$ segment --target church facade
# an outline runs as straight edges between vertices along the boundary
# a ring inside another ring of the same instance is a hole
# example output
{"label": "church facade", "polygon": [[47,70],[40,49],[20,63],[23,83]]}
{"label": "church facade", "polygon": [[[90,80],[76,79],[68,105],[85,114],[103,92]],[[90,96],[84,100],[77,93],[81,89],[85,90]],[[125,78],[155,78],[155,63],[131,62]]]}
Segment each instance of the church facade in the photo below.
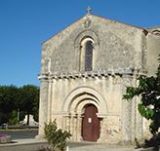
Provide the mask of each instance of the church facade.
{"label": "church facade", "polygon": [[159,28],[149,29],[145,29],[136,27],[118,22],[100,17],[90,14],[86,14],[85,16],[62,31],[49,39],[43,43],[41,65],[41,72],[39,78],[41,83],[40,88],[39,128],[39,137],[44,137],[44,124],[54,120],[56,120],[58,127],[68,131],[72,134],[71,141],[89,141],[111,143],[132,142],[136,139],[140,140],[146,135],[148,130],[142,118],[138,113],[137,106],[140,98],[134,98],[134,101],[128,102],[122,98],[127,86],[137,86],[138,82],[136,78],[140,75],[151,75],[155,73],[158,65],[158,58],[160,47],[160,35]]}

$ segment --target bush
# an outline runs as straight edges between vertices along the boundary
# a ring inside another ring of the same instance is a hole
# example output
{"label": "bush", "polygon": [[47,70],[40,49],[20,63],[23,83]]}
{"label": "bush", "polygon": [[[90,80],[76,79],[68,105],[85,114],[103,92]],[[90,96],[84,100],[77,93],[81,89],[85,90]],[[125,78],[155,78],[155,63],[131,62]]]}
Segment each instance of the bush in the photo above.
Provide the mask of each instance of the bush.
{"label": "bush", "polygon": [[64,151],[66,147],[67,143],[67,138],[70,138],[71,136],[71,134],[69,132],[65,131],[61,130],[63,129],[58,129],[57,126],[55,119],[53,122],[51,122],[48,124],[45,123],[45,127],[44,131],[45,133],[45,137],[50,145],[51,145],[51,149],[50,150],[54,151],[61,150],[59,151]]}
{"label": "bush", "polygon": [[159,148],[157,147],[160,146],[160,133],[156,134],[158,135],[152,136],[153,137],[148,140],[145,140],[144,146],[145,148],[149,147],[153,147],[152,146]]}
{"label": "bush", "polygon": [[0,144],[11,143],[11,136],[10,135],[2,134],[0,132]]}

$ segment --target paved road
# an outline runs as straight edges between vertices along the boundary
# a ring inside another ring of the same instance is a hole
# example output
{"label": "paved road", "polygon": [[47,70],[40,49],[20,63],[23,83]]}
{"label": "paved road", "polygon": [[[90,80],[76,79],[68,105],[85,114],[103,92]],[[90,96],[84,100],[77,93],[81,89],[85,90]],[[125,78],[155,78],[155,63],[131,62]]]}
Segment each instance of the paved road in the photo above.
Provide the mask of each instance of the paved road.
{"label": "paved road", "polygon": [[[21,130],[13,130],[1,131],[0,129],[0,133],[4,133],[10,135],[11,135],[13,140],[17,140],[19,144],[15,143],[8,145],[1,145],[0,143],[0,151],[39,151],[42,146],[46,146],[48,144],[44,142],[38,142],[36,141],[38,140],[34,139],[38,132],[38,130],[36,129],[27,129],[23,130],[25,129]],[[69,150],[67,151],[132,151],[134,150],[132,146],[124,146],[108,145],[104,144],[86,143],[69,143],[68,146],[69,146]]]}
{"label": "paved road", "polygon": [[70,147],[69,145],[69,151],[134,151],[134,148],[130,146],[125,147],[125,146],[108,145],[104,144],[92,144],[88,145],[81,145],[72,147],[72,146]]}
{"label": "paved road", "polygon": [[[67,151],[134,151],[133,147],[129,146],[125,147],[126,146],[116,146],[112,145],[98,144],[85,144],[81,143],[77,144],[76,142],[76,144],[72,143],[73,144],[69,144],[69,147]],[[35,143],[31,144],[25,144],[10,146],[0,146],[0,151],[40,151],[40,147],[41,148],[45,146],[47,146],[47,144],[45,143]]]}
{"label": "paved road", "polygon": [[7,134],[11,136],[13,140],[14,139],[24,139],[31,138],[35,138],[35,137],[38,133],[38,129],[20,129],[18,130],[0,130],[0,133]]}

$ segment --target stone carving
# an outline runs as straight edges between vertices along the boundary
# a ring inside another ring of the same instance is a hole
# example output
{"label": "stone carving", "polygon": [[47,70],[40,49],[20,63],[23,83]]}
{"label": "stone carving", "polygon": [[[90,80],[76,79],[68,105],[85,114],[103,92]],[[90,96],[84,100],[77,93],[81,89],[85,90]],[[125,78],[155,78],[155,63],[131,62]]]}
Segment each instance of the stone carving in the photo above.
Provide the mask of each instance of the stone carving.
{"label": "stone carving", "polygon": [[84,26],[85,28],[89,28],[91,24],[91,21],[88,17],[84,22]]}

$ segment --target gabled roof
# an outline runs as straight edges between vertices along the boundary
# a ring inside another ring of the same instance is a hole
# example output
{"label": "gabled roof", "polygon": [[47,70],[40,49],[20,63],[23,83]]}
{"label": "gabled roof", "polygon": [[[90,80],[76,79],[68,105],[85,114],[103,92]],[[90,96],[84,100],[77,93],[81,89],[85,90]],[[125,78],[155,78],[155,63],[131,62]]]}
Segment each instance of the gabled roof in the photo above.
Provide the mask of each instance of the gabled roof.
{"label": "gabled roof", "polygon": [[44,41],[43,43],[44,43],[50,40],[50,39],[55,40],[60,37],[63,37],[64,33],[68,32],[66,33],[68,33],[73,30],[70,29],[74,29],[78,27],[77,26],[82,24],[86,18],[89,18],[91,21],[95,19],[99,20],[100,21],[96,23],[98,24],[102,21],[104,23],[111,23],[122,25],[128,27],[134,28],[144,31],[148,32],[147,31],[147,30],[143,28],[131,25],[117,21],[113,20],[107,18],[106,20],[106,18],[91,14],[87,14],[85,15],[81,18],[73,23],[63,30],[59,32],[53,36],[52,36],[47,40]]}

